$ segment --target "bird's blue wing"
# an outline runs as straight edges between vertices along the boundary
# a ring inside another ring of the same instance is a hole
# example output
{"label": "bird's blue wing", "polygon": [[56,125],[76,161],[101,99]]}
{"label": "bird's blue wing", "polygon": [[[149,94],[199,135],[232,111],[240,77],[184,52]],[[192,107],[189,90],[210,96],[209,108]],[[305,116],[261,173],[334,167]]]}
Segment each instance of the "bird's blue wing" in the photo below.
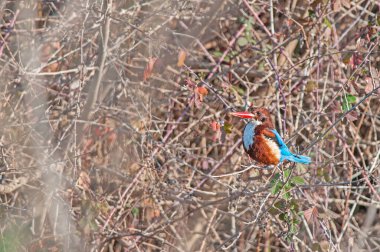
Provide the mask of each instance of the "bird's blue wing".
{"label": "bird's blue wing", "polygon": [[245,150],[248,151],[251,147],[252,146],[254,141],[253,141],[255,134],[255,130],[256,124],[252,123],[254,122],[249,122],[245,127],[243,133],[243,145]]}
{"label": "bird's blue wing", "polygon": [[291,154],[291,153],[283,140],[279,134],[275,129],[270,130],[275,134],[276,140],[278,144],[282,155],[287,155]]}
{"label": "bird's blue wing", "polygon": [[285,160],[286,159],[293,162],[301,163],[305,164],[309,164],[311,161],[310,157],[298,155],[291,153],[290,151],[279,134],[275,129],[270,130],[275,134],[276,140],[279,146],[281,154],[280,161],[281,162]]}

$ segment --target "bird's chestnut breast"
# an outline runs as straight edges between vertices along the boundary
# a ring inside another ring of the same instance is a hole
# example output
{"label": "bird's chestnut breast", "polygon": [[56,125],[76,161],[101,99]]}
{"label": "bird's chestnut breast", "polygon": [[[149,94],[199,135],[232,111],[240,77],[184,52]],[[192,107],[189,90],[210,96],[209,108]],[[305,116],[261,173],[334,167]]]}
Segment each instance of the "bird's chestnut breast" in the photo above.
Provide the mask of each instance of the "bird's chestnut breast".
{"label": "bird's chestnut breast", "polygon": [[279,163],[280,159],[280,151],[279,147],[275,141],[264,136],[261,130],[266,127],[261,126],[260,122],[249,122],[245,127],[243,133],[243,145],[244,149],[249,155],[249,156],[255,160],[265,164],[272,164],[274,165]]}

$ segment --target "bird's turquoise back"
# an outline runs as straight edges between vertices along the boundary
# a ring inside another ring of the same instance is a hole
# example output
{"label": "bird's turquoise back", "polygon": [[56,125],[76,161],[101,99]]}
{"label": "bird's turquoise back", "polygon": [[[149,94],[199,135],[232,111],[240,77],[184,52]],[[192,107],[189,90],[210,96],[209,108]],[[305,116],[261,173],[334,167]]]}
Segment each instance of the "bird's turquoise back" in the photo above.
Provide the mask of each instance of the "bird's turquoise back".
{"label": "bird's turquoise back", "polygon": [[299,155],[293,154],[288,148],[277,131],[274,129],[270,130],[275,134],[277,142],[279,146],[281,153],[280,162],[287,160],[294,162],[306,164],[310,164],[311,162],[311,161],[310,157]]}

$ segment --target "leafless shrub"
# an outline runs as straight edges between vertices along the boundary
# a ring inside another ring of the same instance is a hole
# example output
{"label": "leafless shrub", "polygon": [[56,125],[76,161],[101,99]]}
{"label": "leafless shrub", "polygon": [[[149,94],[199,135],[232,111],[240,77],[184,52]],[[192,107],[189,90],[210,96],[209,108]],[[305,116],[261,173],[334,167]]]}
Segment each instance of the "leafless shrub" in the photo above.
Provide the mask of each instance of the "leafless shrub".
{"label": "leafless shrub", "polygon": [[[379,4],[375,1],[318,0],[312,1],[249,1],[215,0],[211,1],[55,0],[13,1],[0,1],[1,24],[0,49],[0,106],[0,153],[2,213],[0,251],[39,251],[43,249],[58,251],[217,251],[261,251],[271,249],[275,251],[366,251],[379,249],[378,232],[380,131],[379,76]],[[278,130],[293,150],[311,156],[313,163],[309,166],[284,164],[275,169],[266,169],[248,159],[240,146],[243,123],[229,117],[229,111],[246,108],[251,105],[268,107],[271,111]]]}

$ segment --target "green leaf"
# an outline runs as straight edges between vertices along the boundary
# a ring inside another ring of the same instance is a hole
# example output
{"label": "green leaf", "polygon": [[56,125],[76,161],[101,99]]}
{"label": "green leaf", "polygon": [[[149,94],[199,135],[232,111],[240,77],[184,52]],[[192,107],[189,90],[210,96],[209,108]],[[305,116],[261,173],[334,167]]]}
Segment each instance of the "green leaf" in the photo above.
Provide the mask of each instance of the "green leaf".
{"label": "green leaf", "polygon": [[290,228],[289,232],[290,230],[290,233],[295,234],[298,232],[298,226],[294,224],[291,224]]}
{"label": "green leaf", "polygon": [[280,191],[283,185],[283,183],[281,182],[277,182],[276,185],[275,183],[273,187],[272,185],[271,192],[274,196],[275,195]]}
{"label": "green leaf", "polygon": [[280,174],[278,173],[276,173],[271,180],[270,184],[273,186],[274,184],[278,182],[280,178]]}
{"label": "green leaf", "polygon": [[274,207],[279,208],[277,209],[284,210],[286,207],[286,201],[281,199],[282,200],[278,200],[274,205]]}
{"label": "green leaf", "polygon": [[254,21],[253,17],[250,16],[247,23],[247,30],[250,31],[252,30],[252,26],[254,22]]}
{"label": "green leaf", "polygon": [[6,229],[2,231],[0,239],[0,251],[19,251],[21,250],[21,246],[20,241],[22,240],[18,237],[23,237],[24,240],[26,238],[22,235],[26,235],[25,234],[20,228],[22,227],[15,224],[13,224],[9,227],[5,228]]}
{"label": "green leaf", "polygon": [[247,39],[244,37],[240,37],[237,42],[239,46],[245,46],[249,43]]}
{"label": "green leaf", "polygon": [[214,51],[213,54],[214,56],[219,58],[220,57],[224,54],[223,53],[219,51]]}
{"label": "green leaf", "polygon": [[285,192],[287,193],[284,193],[283,198],[287,200],[291,199],[291,194],[289,192]]}
{"label": "green leaf", "polygon": [[302,177],[298,176],[294,176],[293,178],[292,176],[291,182],[297,185],[304,185],[305,183],[304,179]]}
{"label": "green leaf", "polygon": [[348,103],[344,103],[343,102],[342,107],[343,112],[347,112],[350,108],[349,104]]}
{"label": "green leaf", "polygon": [[293,218],[293,223],[298,225],[299,224],[301,223],[300,219],[296,218],[294,220]]}
{"label": "green leaf", "polygon": [[347,112],[351,107],[353,103],[354,105],[356,102],[356,97],[350,94],[347,94],[342,97],[342,108],[343,112]]}
{"label": "green leaf", "polygon": [[356,97],[354,95],[348,94],[346,96],[345,94],[345,99],[346,99],[348,103],[352,104],[356,103]]}
{"label": "green leaf", "polygon": [[293,199],[290,201],[289,207],[290,209],[295,211],[298,212],[299,208],[297,200]]}
{"label": "green leaf", "polygon": [[289,219],[287,213],[282,213],[279,215],[279,219],[283,221],[287,221]]}
{"label": "green leaf", "polygon": [[309,9],[308,12],[308,16],[311,18],[315,18],[316,16],[316,15],[314,11]]}
{"label": "green leaf", "polygon": [[324,23],[328,28],[332,29],[332,24],[331,23],[327,18],[326,16],[324,19]]}
{"label": "green leaf", "polygon": [[135,207],[136,208],[132,208],[131,212],[134,217],[137,217],[139,214],[139,209]]}
{"label": "green leaf", "polygon": [[284,170],[283,174],[284,176],[284,180],[287,180],[290,174],[290,169],[286,169],[288,170]]}
{"label": "green leaf", "polygon": [[241,17],[238,18],[239,22],[243,24],[244,24],[248,21],[247,20],[246,18],[241,16]]}
{"label": "green leaf", "polygon": [[284,190],[287,191],[291,190],[294,186],[293,184],[292,184],[288,181],[284,186]]}
{"label": "green leaf", "polygon": [[245,90],[237,86],[232,86],[232,90],[233,88],[239,95],[244,96],[245,94]]}
{"label": "green leaf", "polygon": [[271,208],[267,211],[273,216],[275,216],[281,213],[282,212],[278,209],[274,207]]}

